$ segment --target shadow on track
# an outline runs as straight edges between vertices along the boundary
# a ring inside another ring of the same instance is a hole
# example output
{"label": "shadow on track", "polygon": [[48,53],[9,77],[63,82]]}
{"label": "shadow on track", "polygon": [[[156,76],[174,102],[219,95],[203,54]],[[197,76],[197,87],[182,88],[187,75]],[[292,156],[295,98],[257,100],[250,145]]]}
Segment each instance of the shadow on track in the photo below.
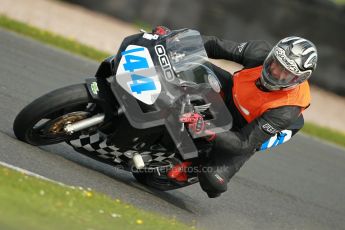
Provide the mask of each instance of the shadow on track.
{"label": "shadow on track", "polygon": [[[144,192],[152,195],[178,208],[193,214],[195,214],[194,211],[189,208],[184,199],[183,201],[183,196],[174,190],[174,193],[168,192],[160,191],[156,189],[143,185],[137,182],[130,172],[120,169],[105,163],[100,162],[91,158],[74,151],[71,147],[64,144],[55,144],[57,145],[44,146],[38,147],[41,149],[50,153],[55,154],[61,156],[66,159],[84,167],[94,170],[107,176],[117,181],[130,186],[138,192]],[[186,202],[191,203],[191,200]]]}

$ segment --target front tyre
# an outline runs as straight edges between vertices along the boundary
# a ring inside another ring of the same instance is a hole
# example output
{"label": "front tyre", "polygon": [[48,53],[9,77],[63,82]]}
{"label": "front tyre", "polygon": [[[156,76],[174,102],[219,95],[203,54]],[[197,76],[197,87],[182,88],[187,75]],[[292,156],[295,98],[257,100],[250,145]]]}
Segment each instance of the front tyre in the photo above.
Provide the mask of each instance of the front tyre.
{"label": "front tyre", "polygon": [[64,128],[66,124],[75,122],[86,118],[89,114],[88,109],[90,107],[91,97],[88,92],[85,84],[77,84],[74,85],[58,89],[40,97],[25,107],[16,117],[13,125],[13,129],[15,134],[18,139],[33,145],[45,145],[54,144],[66,141],[72,137],[64,132]]}

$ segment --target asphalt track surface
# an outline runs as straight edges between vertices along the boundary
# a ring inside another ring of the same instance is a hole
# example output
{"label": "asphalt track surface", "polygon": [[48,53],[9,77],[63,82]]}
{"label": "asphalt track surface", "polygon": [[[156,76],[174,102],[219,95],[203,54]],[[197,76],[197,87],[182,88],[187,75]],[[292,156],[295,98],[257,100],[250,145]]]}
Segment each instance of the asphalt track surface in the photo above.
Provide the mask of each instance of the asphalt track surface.
{"label": "asphalt track surface", "polygon": [[174,217],[186,223],[195,223],[197,228],[208,229],[345,229],[345,149],[340,148],[300,134],[285,145],[270,151],[258,153],[251,158],[229,184],[229,191],[216,199],[210,199],[203,193],[198,184],[174,191],[161,192],[146,188],[136,183],[134,178],[129,174],[76,153],[67,144],[61,144],[39,148],[18,141],[14,136],[12,126],[16,114],[28,103],[45,93],[57,88],[81,82],[87,77],[93,76],[97,69],[98,63],[85,59],[2,30],[0,32],[0,160],[64,183],[70,185],[88,187],[147,210],[157,212],[170,217]]}

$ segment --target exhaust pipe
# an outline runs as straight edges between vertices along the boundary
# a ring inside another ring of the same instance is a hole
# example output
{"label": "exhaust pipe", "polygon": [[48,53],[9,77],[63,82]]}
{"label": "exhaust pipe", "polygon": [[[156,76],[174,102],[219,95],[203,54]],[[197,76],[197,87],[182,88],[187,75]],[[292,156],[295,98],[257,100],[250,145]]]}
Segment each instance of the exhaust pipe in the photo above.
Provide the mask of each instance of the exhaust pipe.
{"label": "exhaust pipe", "polygon": [[64,131],[69,134],[72,134],[78,131],[94,126],[103,122],[105,117],[105,115],[103,114],[99,114],[92,117],[70,124],[68,124],[64,127]]}

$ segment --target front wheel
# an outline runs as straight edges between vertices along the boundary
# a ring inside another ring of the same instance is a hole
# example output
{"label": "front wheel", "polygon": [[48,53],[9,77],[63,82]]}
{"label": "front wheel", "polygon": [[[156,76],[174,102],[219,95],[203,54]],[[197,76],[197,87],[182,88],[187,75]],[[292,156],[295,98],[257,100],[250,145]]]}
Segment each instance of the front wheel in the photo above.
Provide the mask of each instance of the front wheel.
{"label": "front wheel", "polygon": [[73,137],[67,134],[64,130],[65,125],[84,119],[89,116],[90,112],[89,110],[91,105],[91,98],[84,83],[74,85],[58,89],[40,97],[25,107],[17,116],[14,122],[13,129],[15,134],[18,139],[33,145],[46,145],[60,143]]}

